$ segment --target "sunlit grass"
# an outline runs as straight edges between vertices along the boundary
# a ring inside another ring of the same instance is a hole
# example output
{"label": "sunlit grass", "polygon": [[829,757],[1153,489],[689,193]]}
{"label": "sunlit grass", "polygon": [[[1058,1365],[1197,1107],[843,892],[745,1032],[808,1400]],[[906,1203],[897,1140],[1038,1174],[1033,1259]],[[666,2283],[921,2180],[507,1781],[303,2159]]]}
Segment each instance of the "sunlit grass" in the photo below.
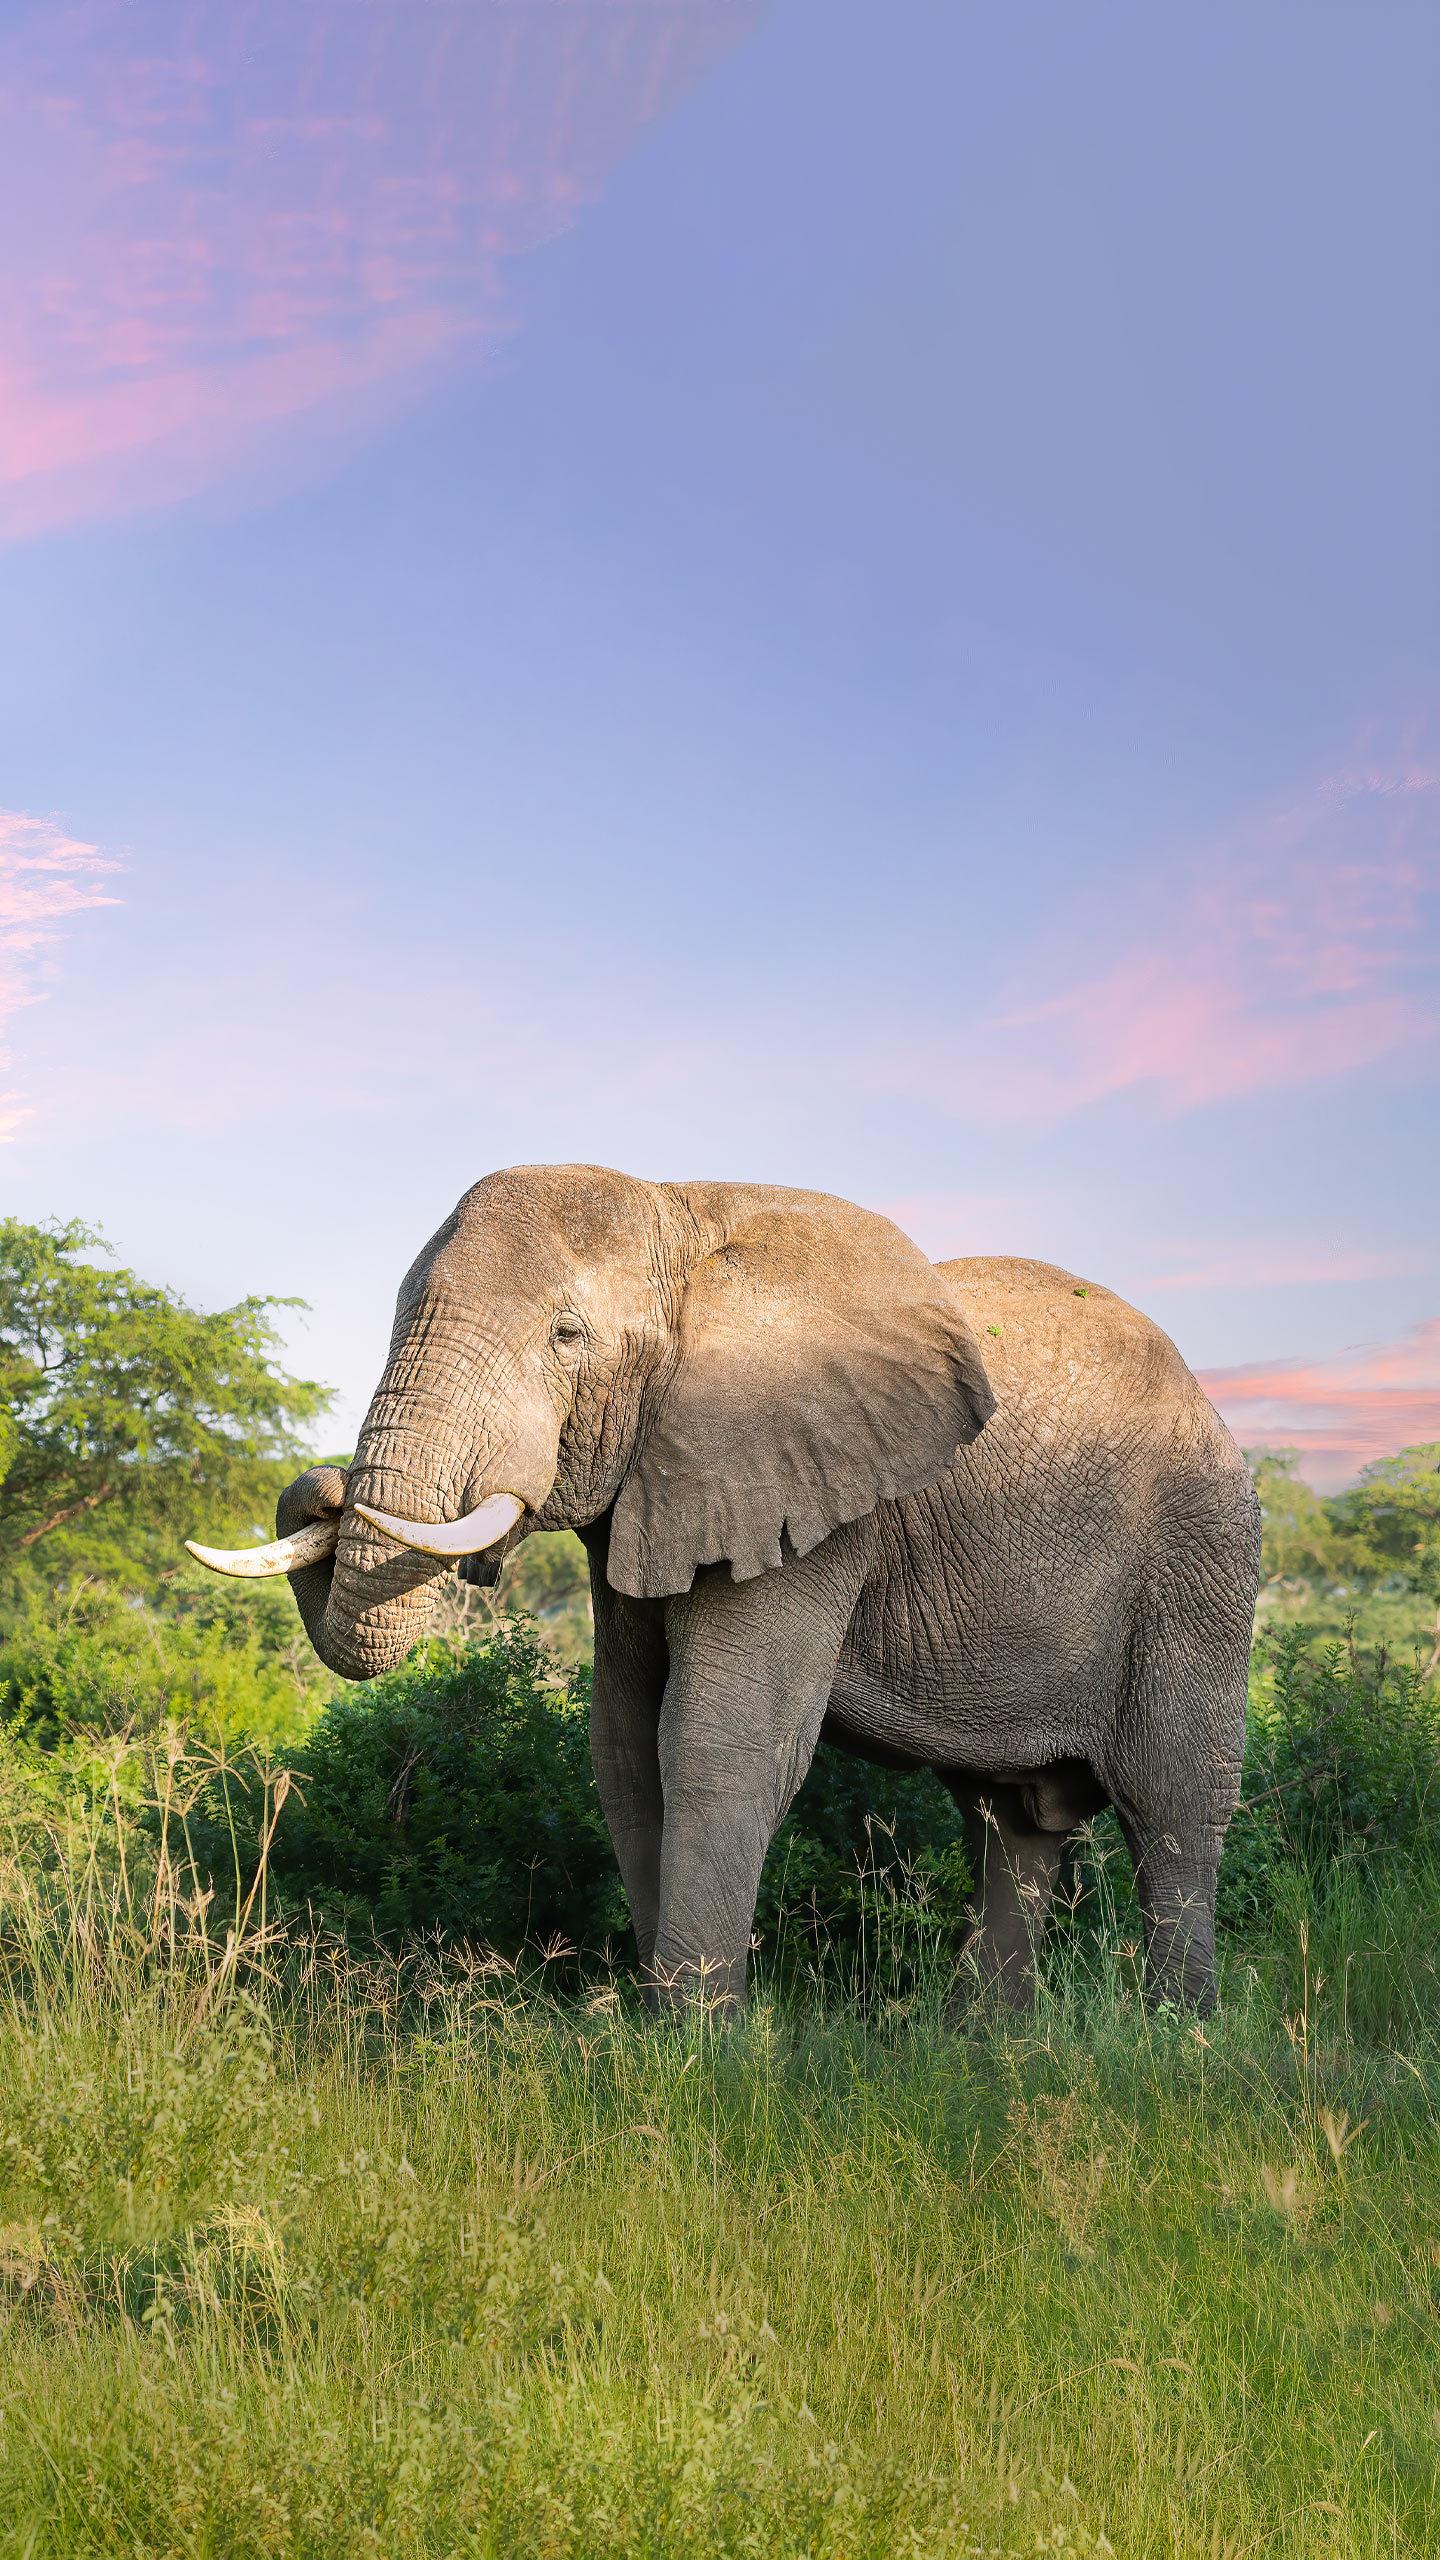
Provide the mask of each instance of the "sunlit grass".
{"label": "sunlit grass", "polygon": [[560,2006],[544,1980],[435,1950],[366,1962],[332,1942],[280,1938],[253,1894],[242,1924],[197,1888],[183,1849],[187,1765],[159,1754],[153,1789],[172,1809],[159,1859],[118,1791],[41,1809],[17,1793],[0,1847],[0,2552],[192,2554],[784,2555],[1159,2554],[1179,2559],[1434,2553],[1440,2496],[1439,1878],[1399,1863],[1342,1870],[1321,1899],[1298,1894],[1269,1937],[1231,1955],[1224,2009],[1203,2027],[1141,2008],[1122,1931],[1062,1950],[1034,2023],[945,2028],[937,1983],[902,2001],[759,2003],[742,2030],[655,2029],[612,1987]]}

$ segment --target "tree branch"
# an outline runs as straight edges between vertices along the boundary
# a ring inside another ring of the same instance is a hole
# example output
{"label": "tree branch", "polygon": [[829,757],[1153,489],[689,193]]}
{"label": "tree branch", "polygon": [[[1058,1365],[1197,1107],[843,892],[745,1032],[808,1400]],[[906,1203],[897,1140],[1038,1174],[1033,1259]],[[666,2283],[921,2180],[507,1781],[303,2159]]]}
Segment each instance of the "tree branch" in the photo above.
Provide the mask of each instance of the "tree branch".
{"label": "tree branch", "polygon": [[114,1488],[110,1482],[106,1482],[99,1489],[56,1511],[49,1518],[25,1533],[17,1542],[18,1550],[28,1549],[56,1527],[67,1521],[91,1510],[108,1498]]}

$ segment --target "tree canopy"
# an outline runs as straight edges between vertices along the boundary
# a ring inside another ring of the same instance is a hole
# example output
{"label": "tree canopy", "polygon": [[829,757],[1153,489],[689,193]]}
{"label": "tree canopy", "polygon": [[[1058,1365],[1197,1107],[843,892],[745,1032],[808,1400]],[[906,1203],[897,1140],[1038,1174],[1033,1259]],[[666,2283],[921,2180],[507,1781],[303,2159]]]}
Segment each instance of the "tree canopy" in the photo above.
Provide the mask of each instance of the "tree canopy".
{"label": "tree canopy", "polygon": [[1262,1597],[1275,1613],[1338,1627],[1362,1609],[1368,1632],[1395,1642],[1429,1644],[1428,1673],[1440,1666],[1440,1443],[1408,1447],[1367,1467],[1353,1486],[1329,1497],[1316,1494],[1299,1475],[1297,1452],[1267,1450],[1249,1453],[1264,1518]]}
{"label": "tree canopy", "polygon": [[76,1220],[33,1225],[0,1219],[0,1559],[11,1564],[79,1527],[110,1550],[268,1510],[279,1462],[304,1456],[297,1434],[324,1414],[331,1398],[323,1386],[291,1376],[280,1364],[275,1313],[302,1301],[254,1295],[209,1315],[99,1255],[111,1252],[101,1233]]}

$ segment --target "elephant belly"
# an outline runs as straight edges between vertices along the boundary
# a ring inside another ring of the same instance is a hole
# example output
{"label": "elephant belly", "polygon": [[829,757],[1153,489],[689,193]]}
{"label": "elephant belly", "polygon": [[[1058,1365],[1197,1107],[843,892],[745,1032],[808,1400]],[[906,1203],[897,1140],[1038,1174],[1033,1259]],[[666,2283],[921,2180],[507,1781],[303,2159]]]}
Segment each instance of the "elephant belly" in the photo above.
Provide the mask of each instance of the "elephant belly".
{"label": "elephant belly", "polygon": [[957,1684],[942,1697],[926,1694],[919,1684],[909,1694],[842,1656],[827,1708],[823,1738],[855,1754],[885,1765],[971,1771],[1023,1782],[1045,1766],[1067,1759],[1087,1760],[1099,1746],[1106,1717],[1097,1715],[1094,1684],[1077,1682],[1068,1694],[1061,1684],[1021,1686],[1010,1680],[997,1682],[989,1694]]}
{"label": "elephant belly", "polygon": [[1130,1539],[1104,1534],[1092,1514],[1091,1535],[1069,1556],[1062,1522],[1047,1522],[1048,1534],[1015,1535],[1016,1470],[1006,1486],[1008,1519],[971,1472],[888,1508],[877,1524],[877,1569],[863,1592],[838,1662],[826,1724],[853,1749],[906,1762],[1023,1778],[1040,1766],[1099,1753],[1121,1703],[1132,1620],[1134,1557]]}
{"label": "elephant belly", "polygon": [[1096,1817],[1112,1801],[1106,1788],[1088,1761],[1078,1757],[1061,1758],[1036,1766],[1007,1764],[1000,1768],[917,1754],[856,1731],[832,1703],[823,1725],[821,1740],[850,1756],[885,1767],[908,1770],[931,1765],[949,1782],[972,1781],[981,1786],[1003,1783],[1017,1790],[1024,1822],[1031,1830],[1063,1836]]}

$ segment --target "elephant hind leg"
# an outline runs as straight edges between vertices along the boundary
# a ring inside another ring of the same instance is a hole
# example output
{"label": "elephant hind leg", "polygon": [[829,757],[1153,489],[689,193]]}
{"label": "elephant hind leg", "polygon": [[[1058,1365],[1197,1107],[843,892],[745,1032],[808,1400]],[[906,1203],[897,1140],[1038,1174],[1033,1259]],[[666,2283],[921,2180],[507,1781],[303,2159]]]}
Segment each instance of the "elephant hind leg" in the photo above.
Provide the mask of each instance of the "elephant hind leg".
{"label": "elephant hind leg", "polygon": [[1216,1888],[1225,1834],[1238,1798],[1244,1746],[1251,1625],[1251,1588],[1216,1572],[1207,1585],[1174,1576],[1158,1605],[1144,1612],[1134,1645],[1127,1707],[1108,1741],[1104,1773],[1133,1862],[1145,1937],[1146,1999],[1210,2009],[1216,1994]]}
{"label": "elephant hind leg", "polygon": [[1224,1823],[1197,1825],[1180,1834],[1153,1820],[1137,1820],[1121,1812],[1120,1821],[1135,1873],[1145,1941],[1145,1994],[1150,2006],[1173,2004],[1208,2013],[1216,1999],[1216,1893]]}
{"label": "elephant hind leg", "polygon": [[942,1771],[941,1775],[963,1818],[973,1879],[971,1917],[963,1958],[982,1990],[991,1992],[1007,2007],[1022,2012],[1034,2001],[1037,1953],[1074,1826],[1070,1823],[1042,1828],[1022,1786]]}

